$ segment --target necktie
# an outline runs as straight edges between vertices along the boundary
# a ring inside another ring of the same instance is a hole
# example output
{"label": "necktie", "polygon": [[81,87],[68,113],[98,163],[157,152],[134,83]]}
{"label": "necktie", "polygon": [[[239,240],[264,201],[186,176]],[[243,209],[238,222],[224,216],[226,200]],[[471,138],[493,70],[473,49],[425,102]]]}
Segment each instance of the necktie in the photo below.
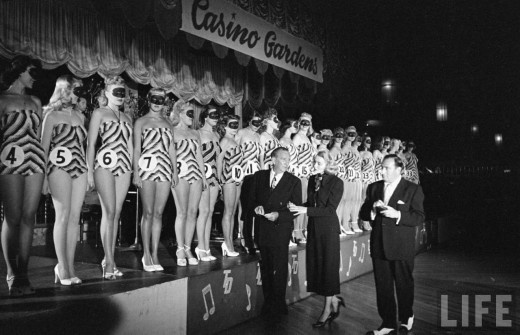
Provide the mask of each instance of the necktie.
{"label": "necktie", "polygon": [[271,188],[271,191],[273,191],[276,186],[276,174],[273,178],[270,188]]}
{"label": "necktie", "polygon": [[317,174],[315,177],[315,192],[318,192],[319,188],[320,190],[321,184],[321,183],[323,176],[322,174]]}
{"label": "necktie", "polygon": [[389,187],[390,183],[385,183],[384,188],[384,204],[387,205],[388,205],[388,203],[390,196]]}

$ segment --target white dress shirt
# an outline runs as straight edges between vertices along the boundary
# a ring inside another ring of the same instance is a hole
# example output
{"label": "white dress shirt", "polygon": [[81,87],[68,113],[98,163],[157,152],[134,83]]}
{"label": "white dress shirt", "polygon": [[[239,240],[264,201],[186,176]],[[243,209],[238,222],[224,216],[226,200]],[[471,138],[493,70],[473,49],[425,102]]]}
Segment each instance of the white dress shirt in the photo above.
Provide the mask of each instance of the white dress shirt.
{"label": "white dress shirt", "polygon": [[[283,172],[276,174],[275,173],[273,169],[271,169],[270,175],[270,179],[269,184],[271,188],[275,188],[276,186],[279,182],[283,176],[283,174],[286,172]],[[275,177],[276,175],[276,180],[275,181],[273,185],[273,180]]]}
{"label": "white dress shirt", "polygon": [[[387,205],[395,190],[400,182],[402,177],[400,176],[399,175],[397,179],[390,183],[384,183],[384,204]],[[396,223],[396,225],[398,225],[401,218],[401,212],[397,210],[398,214],[398,217]]]}

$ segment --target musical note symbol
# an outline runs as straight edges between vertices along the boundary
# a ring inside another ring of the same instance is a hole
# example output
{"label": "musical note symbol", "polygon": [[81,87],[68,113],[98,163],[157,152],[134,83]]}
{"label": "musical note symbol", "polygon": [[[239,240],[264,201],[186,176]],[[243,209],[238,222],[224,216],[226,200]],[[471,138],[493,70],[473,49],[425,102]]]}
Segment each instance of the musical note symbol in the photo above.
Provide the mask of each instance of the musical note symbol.
{"label": "musical note symbol", "polygon": [[365,243],[362,243],[362,244],[360,255],[359,260],[362,264],[364,261],[365,253],[366,245]]}
{"label": "musical note symbol", "polygon": [[367,243],[369,246],[368,251],[369,257],[371,255],[370,240],[371,239],[368,239]]}
{"label": "musical note symbol", "polygon": [[353,257],[356,257],[357,253],[357,248],[358,250],[357,245],[357,241],[353,241]]}
{"label": "musical note symbol", "polygon": [[349,257],[349,265],[348,270],[346,274],[347,277],[349,277],[352,264],[352,257]]}
{"label": "musical note symbol", "polygon": [[257,263],[257,274],[256,278],[257,282],[257,286],[261,286],[262,284],[261,274],[260,267],[259,263]]}
{"label": "musical note symbol", "polygon": [[[211,284],[208,284],[207,286],[202,289],[202,293],[204,301],[206,311],[203,317],[203,318],[206,322],[208,320],[210,315],[213,315],[215,311],[215,307],[214,298],[212,293]],[[209,292],[211,299],[212,306],[208,311],[208,306],[206,298],[206,296],[208,292]]]}
{"label": "musical note symbol", "polygon": [[343,267],[342,254],[340,249],[340,267],[339,272],[342,272],[343,271]]}
{"label": "musical note symbol", "polygon": [[292,254],[293,263],[292,266],[292,272],[294,275],[298,274],[298,268],[299,262],[297,258],[297,254]]}
{"label": "musical note symbol", "polygon": [[251,289],[249,285],[248,284],[244,285],[246,286],[246,290],[248,301],[248,305],[246,307],[246,311],[250,311],[251,309],[251,299],[250,301],[251,293]]}

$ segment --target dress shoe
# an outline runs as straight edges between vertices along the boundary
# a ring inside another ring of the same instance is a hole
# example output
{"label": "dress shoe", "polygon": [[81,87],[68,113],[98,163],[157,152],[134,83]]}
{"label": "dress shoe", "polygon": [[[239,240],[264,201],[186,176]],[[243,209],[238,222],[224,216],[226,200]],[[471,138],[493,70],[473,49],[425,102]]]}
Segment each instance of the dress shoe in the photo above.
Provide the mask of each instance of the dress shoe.
{"label": "dress shoe", "polygon": [[179,266],[186,267],[187,265],[185,253],[184,248],[180,247],[178,247],[176,252],[177,262],[177,266]]}
{"label": "dress shoe", "polygon": [[207,256],[210,260],[211,261],[213,261],[217,259],[216,257],[211,254],[211,250],[209,249],[205,251]]}
{"label": "dress shoe", "polygon": [[332,313],[334,312],[331,312],[327,318],[323,321],[320,321],[319,319],[311,326],[314,328],[320,328],[324,327],[327,323],[329,323],[333,320]]}
{"label": "dress shoe", "polygon": [[8,286],[9,292],[9,296],[14,297],[22,296],[23,295],[23,291],[21,287],[20,287],[16,277],[13,275],[11,276],[7,275],[6,279]]}
{"label": "dress shoe", "polygon": [[187,261],[188,259],[188,264],[191,265],[198,265],[198,260],[191,254],[191,250],[189,246],[185,245],[184,244],[184,248]]}
{"label": "dress shoe", "polygon": [[387,334],[391,335],[395,335],[395,330],[392,328],[385,328],[381,327],[377,330],[373,330],[366,333],[366,335],[387,335]]}
{"label": "dress shoe", "polygon": [[80,278],[76,277],[74,277],[70,278],[70,279],[73,285],[77,285],[82,284],[82,280]]}
{"label": "dress shoe", "polygon": [[200,261],[207,262],[211,261],[211,259],[207,256],[206,251],[206,250],[196,247],[195,249],[195,253],[198,260]]}
{"label": "dress shoe", "polygon": [[224,241],[221,246],[223,256],[235,257],[239,256],[239,253],[235,251],[230,251]]}
{"label": "dress shoe", "polygon": [[414,316],[412,314],[412,316],[408,318],[406,322],[401,322],[401,327],[405,327],[408,331],[412,330],[414,320]]}
{"label": "dress shoe", "polygon": [[361,233],[364,231],[358,228],[356,228],[352,231],[354,231],[354,233]]}
{"label": "dress shoe", "polygon": [[339,296],[337,296],[338,302],[337,310],[334,313],[334,310],[331,314],[332,320],[333,320],[339,316],[340,315],[340,311],[341,307],[347,308],[346,307],[346,305],[344,301],[343,297]]}
{"label": "dress shoe", "polygon": [[145,264],[145,259],[143,255],[142,262],[143,266],[143,270],[147,272],[152,272],[156,271],[155,267],[152,261],[152,264],[148,265]]}

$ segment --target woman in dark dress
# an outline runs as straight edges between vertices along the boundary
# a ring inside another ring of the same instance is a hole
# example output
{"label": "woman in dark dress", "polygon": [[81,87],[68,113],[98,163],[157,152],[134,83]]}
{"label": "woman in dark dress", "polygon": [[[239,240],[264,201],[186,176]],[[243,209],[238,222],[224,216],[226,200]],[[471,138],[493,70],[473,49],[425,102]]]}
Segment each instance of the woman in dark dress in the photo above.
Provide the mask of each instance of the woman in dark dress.
{"label": "woman in dark dress", "polygon": [[339,221],[336,210],[341,200],[343,193],[343,181],[334,175],[332,161],[328,153],[321,151],[314,157],[314,169],[315,175],[310,178],[307,190],[308,200],[304,206],[289,205],[289,209],[297,214],[305,214],[309,217],[306,261],[307,277],[307,291],[316,293],[325,297],[323,312],[313,327],[322,327],[339,315],[339,305],[344,306],[343,298],[335,295],[340,293],[339,273],[340,259],[340,236]]}

